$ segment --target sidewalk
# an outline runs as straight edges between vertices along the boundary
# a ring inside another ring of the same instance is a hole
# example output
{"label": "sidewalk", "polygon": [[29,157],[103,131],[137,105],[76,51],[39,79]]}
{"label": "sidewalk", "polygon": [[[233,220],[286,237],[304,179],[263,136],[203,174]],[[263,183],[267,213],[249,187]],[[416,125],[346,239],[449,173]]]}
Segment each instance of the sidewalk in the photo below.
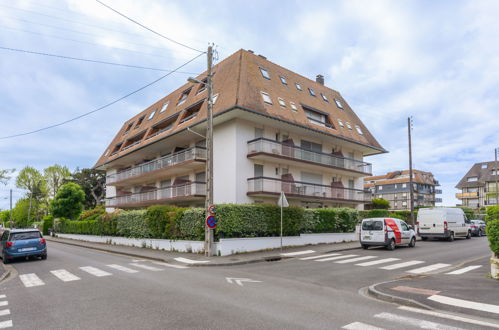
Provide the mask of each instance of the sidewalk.
{"label": "sidewalk", "polygon": [[494,320],[499,324],[499,281],[489,277],[490,266],[488,257],[484,257],[464,265],[471,267],[480,265],[480,267],[466,273],[462,273],[449,271],[444,273],[429,275],[407,276],[401,279],[377,284],[369,287],[369,293],[377,298],[412,307],[455,313],[466,314]]}
{"label": "sidewalk", "polygon": [[[174,252],[145,248],[114,245],[61,238],[47,236],[43,237],[50,243],[60,243],[114,253],[121,254],[137,258],[141,258],[176,264],[191,266],[227,266],[270,261],[276,261],[290,257],[292,256],[281,255],[280,249],[268,250],[257,252],[251,252],[238,254],[227,256],[220,256],[206,257],[202,254]],[[351,250],[360,248],[359,242],[350,242],[348,243],[324,244],[297,247],[283,248],[282,253],[284,254],[307,250],[313,250],[319,253],[324,253]]]}

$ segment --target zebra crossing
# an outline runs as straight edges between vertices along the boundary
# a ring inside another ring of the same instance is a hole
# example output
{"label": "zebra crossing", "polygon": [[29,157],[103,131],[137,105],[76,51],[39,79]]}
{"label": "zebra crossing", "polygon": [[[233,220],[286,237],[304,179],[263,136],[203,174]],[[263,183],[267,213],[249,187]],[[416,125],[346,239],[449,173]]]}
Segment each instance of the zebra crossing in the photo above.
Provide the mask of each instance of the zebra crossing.
{"label": "zebra crossing", "polygon": [[452,264],[440,263],[428,264],[424,261],[420,260],[414,260],[404,261],[399,258],[380,258],[374,255],[362,256],[355,254],[330,253],[315,255],[310,255],[316,253],[314,250],[306,250],[283,254],[283,256],[296,256],[298,260],[302,261],[326,263],[327,262],[331,262],[335,264],[354,264],[354,266],[363,267],[376,267],[382,270],[402,270],[410,274],[420,275],[423,274],[429,274],[447,270],[446,275],[460,275],[479,268],[482,266],[480,265],[472,265],[452,270]]}
{"label": "zebra crossing", "polygon": [[6,295],[1,293],[0,298],[0,329],[9,328],[13,326],[13,324],[12,320],[2,320],[4,316],[9,317],[11,314],[10,309],[4,307],[8,306],[8,302],[6,299]]}

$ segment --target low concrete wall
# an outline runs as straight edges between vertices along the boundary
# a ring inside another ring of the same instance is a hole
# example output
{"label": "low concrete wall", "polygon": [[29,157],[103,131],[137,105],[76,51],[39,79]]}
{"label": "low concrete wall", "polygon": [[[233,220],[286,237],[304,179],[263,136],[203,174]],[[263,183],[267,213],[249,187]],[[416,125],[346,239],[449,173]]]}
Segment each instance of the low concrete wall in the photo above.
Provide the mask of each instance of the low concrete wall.
{"label": "low concrete wall", "polygon": [[[119,237],[69,234],[57,234],[58,237],[85,241],[139,247],[146,247],[160,250],[199,253],[204,251],[204,241],[198,241],[173,240],[161,239],[138,239]],[[280,237],[259,237],[255,238],[236,238],[222,239],[214,245],[218,255],[224,256],[239,253],[278,248],[280,247]],[[323,234],[302,234],[299,236],[283,237],[283,246],[301,246],[313,244],[331,243],[335,243],[355,241],[358,236],[354,233],[327,233]]]}

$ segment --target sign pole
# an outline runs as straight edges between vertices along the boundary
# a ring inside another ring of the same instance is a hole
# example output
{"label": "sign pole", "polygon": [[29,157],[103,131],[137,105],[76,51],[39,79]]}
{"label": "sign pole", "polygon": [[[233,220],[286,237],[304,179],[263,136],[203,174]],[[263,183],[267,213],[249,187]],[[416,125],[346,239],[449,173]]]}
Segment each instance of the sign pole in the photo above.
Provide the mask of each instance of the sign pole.
{"label": "sign pole", "polygon": [[283,207],[288,207],[289,205],[288,201],[287,200],[283,191],[281,191],[281,193],[277,203],[280,207],[281,208],[280,213],[281,218],[280,219],[280,247],[282,253],[283,245]]}
{"label": "sign pole", "polygon": [[[280,248],[282,254],[283,244],[283,203],[281,203],[280,216]],[[281,194],[283,194],[282,191]]]}

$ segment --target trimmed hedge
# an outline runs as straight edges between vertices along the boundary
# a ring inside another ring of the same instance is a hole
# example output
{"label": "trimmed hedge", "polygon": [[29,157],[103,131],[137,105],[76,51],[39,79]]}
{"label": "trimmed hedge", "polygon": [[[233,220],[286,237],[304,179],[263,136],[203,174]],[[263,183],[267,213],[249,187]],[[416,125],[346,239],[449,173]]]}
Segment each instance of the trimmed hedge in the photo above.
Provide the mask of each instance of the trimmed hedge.
{"label": "trimmed hedge", "polygon": [[120,212],[117,216],[117,234],[120,236],[135,238],[149,238],[154,236],[150,232],[145,221],[146,210],[134,210],[130,211],[124,211]]}
{"label": "trimmed hedge", "polygon": [[48,235],[49,233],[49,229],[53,229],[53,217],[52,215],[48,215],[43,218],[42,231],[43,235]]}
{"label": "trimmed hedge", "polygon": [[490,247],[495,256],[499,256],[499,205],[491,206],[487,207],[486,226],[486,231],[489,242]]}
{"label": "trimmed hedge", "polygon": [[204,221],[205,213],[204,208],[191,208],[184,211],[182,215],[177,221],[177,229],[179,234],[179,238],[187,240],[204,240]]}
{"label": "trimmed hedge", "polygon": [[59,220],[58,224],[59,232],[75,234],[99,235],[100,231],[96,220],[85,221],[81,221],[75,220],[77,221],[65,220]]}
{"label": "trimmed hedge", "polygon": [[150,234],[154,237],[161,238],[175,238],[180,236],[178,229],[177,222],[182,215],[185,210],[184,208],[180,208],[173,206],[169,206],[160,205],[156,206],[152,206],[147,209],[145,216],[145,221]]}
{"label": "trimmed hedge", "polygon": [[485,220],[487,222],[492,220],[499,219],[499,205],[495,205],[497,206],[491,206],[487,207],[486,211],[486,215]]}

